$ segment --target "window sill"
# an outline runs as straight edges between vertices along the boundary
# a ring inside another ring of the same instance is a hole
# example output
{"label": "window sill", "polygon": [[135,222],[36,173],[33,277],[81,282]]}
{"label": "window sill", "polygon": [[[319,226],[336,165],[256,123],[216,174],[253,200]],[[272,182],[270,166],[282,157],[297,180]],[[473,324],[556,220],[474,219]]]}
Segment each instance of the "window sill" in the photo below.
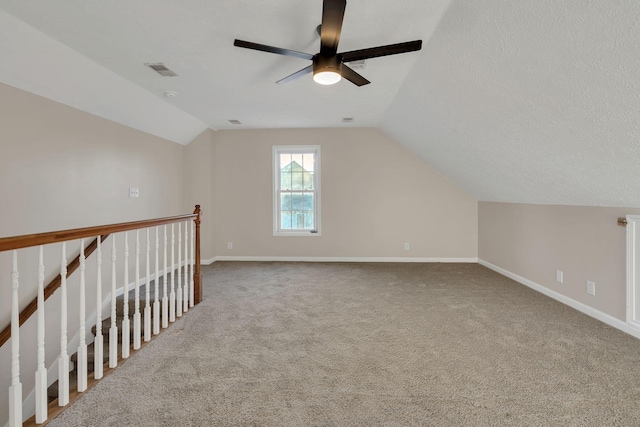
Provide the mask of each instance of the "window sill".
{"label": "window sill", "polygon": [[322,235],[319,231],[317,232],[312,233],[311,231],[275,231],[273,234],[274,237],[318,237]]}

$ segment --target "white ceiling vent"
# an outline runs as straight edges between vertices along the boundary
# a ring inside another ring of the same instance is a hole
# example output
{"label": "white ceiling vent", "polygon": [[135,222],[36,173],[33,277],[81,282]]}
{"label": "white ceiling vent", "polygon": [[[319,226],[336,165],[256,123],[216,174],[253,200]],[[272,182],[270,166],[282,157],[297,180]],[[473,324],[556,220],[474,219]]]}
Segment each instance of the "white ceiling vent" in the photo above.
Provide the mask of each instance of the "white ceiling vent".
{"label": "white ceiling vent", "polygon": [[242,124],[239,120],[235,119],[231,119],[229,120],[228,120],[231,124],[238,125]]}
{"label": "white ceiling vent", "polygon": [[154,70],[163,76],[168,77],[178,76],[178,74],[171,70],[167,68],[164,64],[160,63],[147,63],[144,65],[146,65]]}
{"label": "white ceiling vent", "polygon": [[348,63],[348,66],[354,70],[361,70],[365,69],[366,64],[366,60],[364,59],[360,60],[354,61]]}
{"label": "white ceiling vent", "polygon": [[345,123],[352,123],[354,122],[354,118],[352,117],[346,117],[342,119],[342,122]]}

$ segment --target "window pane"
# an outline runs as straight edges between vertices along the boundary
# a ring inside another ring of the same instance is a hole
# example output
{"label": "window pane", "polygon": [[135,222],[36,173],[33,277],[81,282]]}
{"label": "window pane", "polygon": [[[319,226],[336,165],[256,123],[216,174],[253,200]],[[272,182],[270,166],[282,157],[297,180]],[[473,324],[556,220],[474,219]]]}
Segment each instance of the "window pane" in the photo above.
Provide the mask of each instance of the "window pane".
{"label": "window pane", "polygon": [[307,229],[315,229],[314,216],[313,212],[305,212],[304,215],[304,228]]}
{"label": "window pane", "polygon": [[291,197],[291,193],[281,193],[280,196],[280,209],[283,211],[288,211],[292,209]]}
{"label": "window pane", "polygon": [[303,198],[303,205],[302,210],[313,211],[314,209],[314,194],[312,193],[304,193]]}
{"label": "window pane", "polygon": [[281,169],[281,170],[286,167],[290,164],[292,160],[290,152],[286,154],[280,154],[280,161],[279,165]]}
{"label": "window pane", "polygon": [[284,230],[291,229],[292,227],[292,215],[291,211],[282,211],[281,214],[281,223],[280,228]]}
{"label": "window pane", "polygon": [[306,190],[313,190],[314,188],[314,178],[313,173],[309,173],[305,172],[303,178],[303,189]]}
{"label": "window pane", "polygon": [[304,170],[308,172],[313,172],[314,170],[314,154],[310,153],[308,153],[303,155],[303,161],[302,165]]}
{"label": "window pane", "polygon": [[291,153],[291,161],[292,163],[297,165],[298,169],[296,170],[300,170],[302,168],[303,162],[303,154],[297,154],[293,153],[292,155]]}
{"label": "window pane", "polygon": [[291,209],[295,211],[301,211],[303,208],[303,193],[291,193]]}
{"label": "window pane", "polygon": [[282,172],[280,176],[280,190],[289,190],[292,188],[291,185],[291,174],[288,172]]}
{"label": "window pane", "polygon": [[285,154],[280,154],[280,167],[282,167],[287,166],[290,162],[291,164],[291,153],[283,153]]}
{"label": "window pane", "polygon": [[303,188],[303,172],[299,171],[300,172],[292,172],[291,175],[291,185],[293,190],[302,190]]}
{"label": "window pane", "polygon": [[293,212],[293,215],[292,228],[297,229],[304,229],[304,214],[301,212]]}

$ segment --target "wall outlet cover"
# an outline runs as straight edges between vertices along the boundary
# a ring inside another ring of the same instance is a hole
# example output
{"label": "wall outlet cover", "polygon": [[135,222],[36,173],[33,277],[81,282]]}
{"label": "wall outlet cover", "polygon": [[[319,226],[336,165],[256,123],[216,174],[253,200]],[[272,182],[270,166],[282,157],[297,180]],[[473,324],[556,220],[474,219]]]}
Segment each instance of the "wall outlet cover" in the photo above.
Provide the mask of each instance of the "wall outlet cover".
{"label": "wall outlet cover", "polygon": [[557,270],[556,278],[557,282],[562,283],[563,283],[563,271],[559,270]]}
{"label": "wall outlet cover", "polygon": [[589,281],[587,281],[587,293],[591,295],[595,296],[595,282]]}

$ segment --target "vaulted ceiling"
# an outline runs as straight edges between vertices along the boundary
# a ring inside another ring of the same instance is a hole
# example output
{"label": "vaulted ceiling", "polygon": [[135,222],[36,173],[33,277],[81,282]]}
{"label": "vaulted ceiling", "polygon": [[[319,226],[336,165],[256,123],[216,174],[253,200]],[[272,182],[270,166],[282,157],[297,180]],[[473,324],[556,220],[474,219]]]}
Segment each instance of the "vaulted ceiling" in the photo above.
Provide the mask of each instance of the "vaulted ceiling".
{"label": "vaulted ceiling", "polygon": [[[422,38],[423,51],[368,60],[360,73],[373,83],[359,88],[344,80],[331,87],[318,86],[309,76],[284,87],[274,82],[308,65],[308,61],[233,47],[235,38],[316,54],[320,42],[315,31],[322,14],[322,0],[275,0],[255,2],[197,0],[166,2],[143,0],[129,2],[70,0],[51,2],[0,0],[0,81],[185,145],[205,129],[374,126],[382,129],[479,200],[538,203],[640,207],[640,2],[629,0],[609,2],[566,0],[513,1],[509,0],[408,0],[400,2],[377,0],[348,0],[339,50],[344,51]],[[162,62],[179,76],[162,77],[143,64]],[[165,97],[167,90],[178,93],[174,99]],[[241,120],[242,125],[231,125],[229,119]],[[353,117],[353,123],[342,123],[344,117]]]}

